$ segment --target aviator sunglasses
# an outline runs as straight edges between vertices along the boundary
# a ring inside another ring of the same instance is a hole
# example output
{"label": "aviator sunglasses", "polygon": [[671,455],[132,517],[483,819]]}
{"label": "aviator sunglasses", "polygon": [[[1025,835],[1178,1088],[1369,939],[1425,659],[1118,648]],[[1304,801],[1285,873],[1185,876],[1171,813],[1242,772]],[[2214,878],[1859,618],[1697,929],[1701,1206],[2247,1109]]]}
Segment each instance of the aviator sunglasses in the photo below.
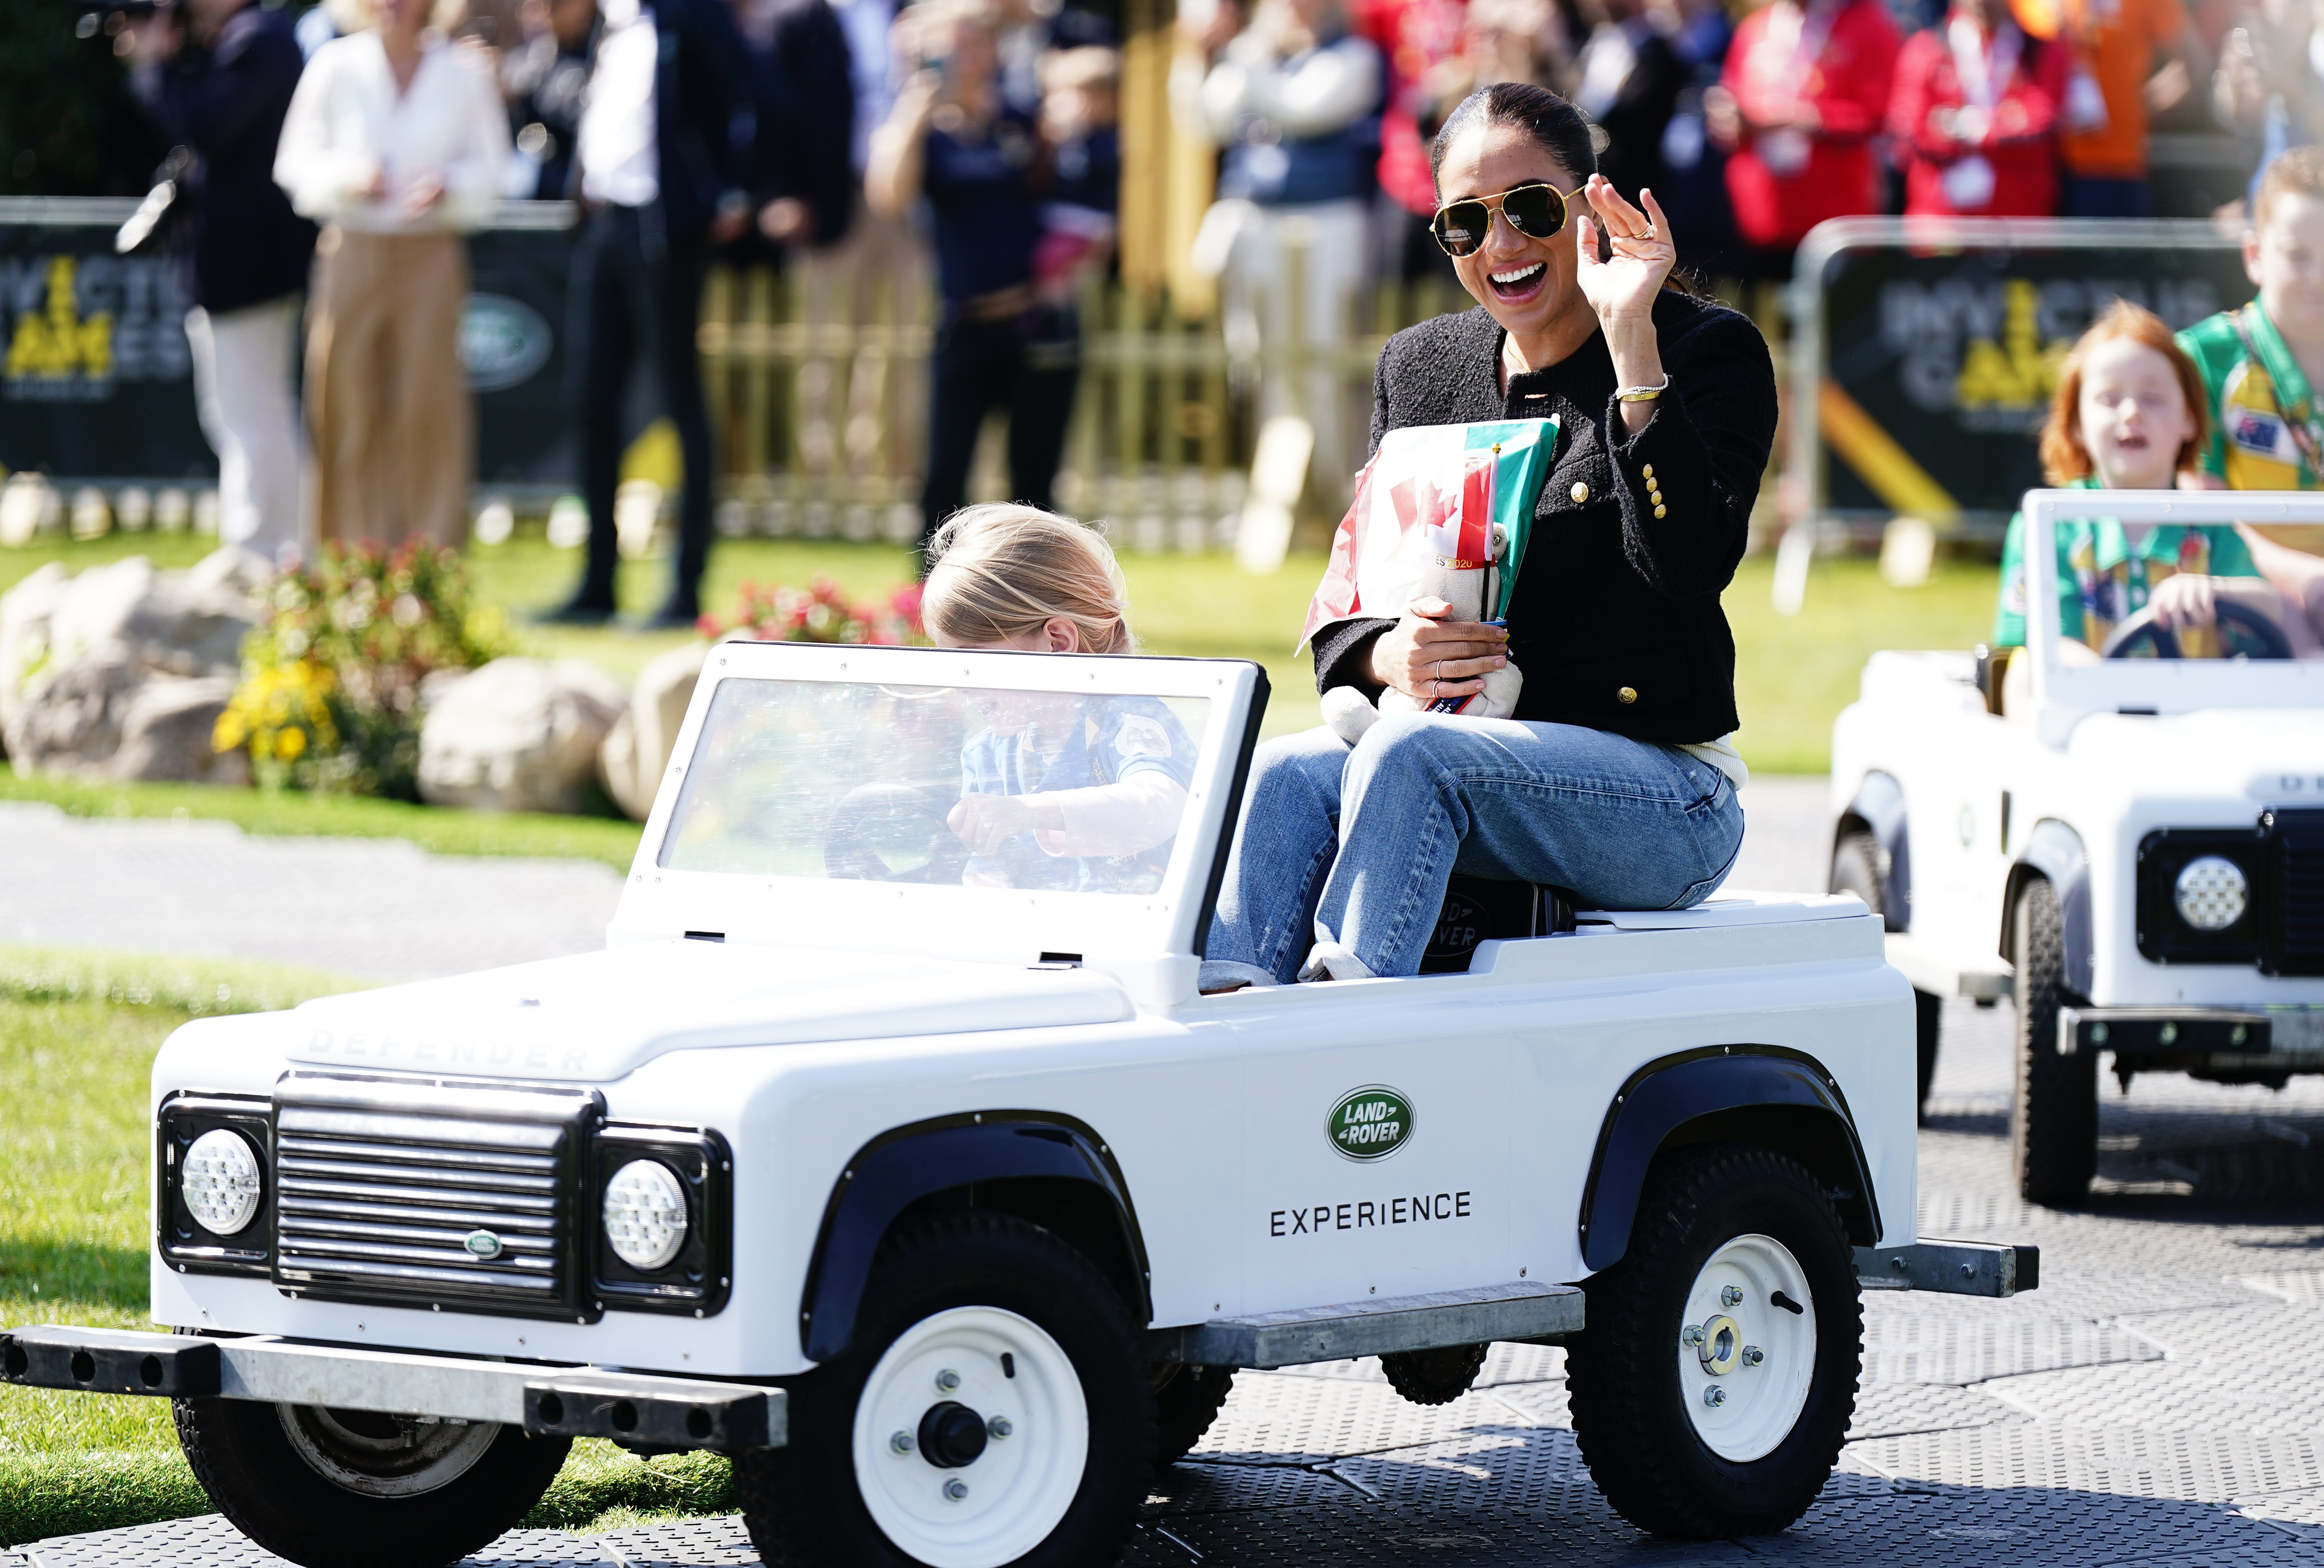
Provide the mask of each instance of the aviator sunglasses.
{"label": "aviator sunglasses", "polygon": [[1546,183],[1526,183],[1496,196],[1452,202],[1436,211],[1430,228],[1437,244],[1450,257],[1469,257],[1481,246],[1489,230],[1492,212],[1498,208],[1517,232],[1540,240],[1553,237],[1563,228],[1568,215],[1567,196]]}

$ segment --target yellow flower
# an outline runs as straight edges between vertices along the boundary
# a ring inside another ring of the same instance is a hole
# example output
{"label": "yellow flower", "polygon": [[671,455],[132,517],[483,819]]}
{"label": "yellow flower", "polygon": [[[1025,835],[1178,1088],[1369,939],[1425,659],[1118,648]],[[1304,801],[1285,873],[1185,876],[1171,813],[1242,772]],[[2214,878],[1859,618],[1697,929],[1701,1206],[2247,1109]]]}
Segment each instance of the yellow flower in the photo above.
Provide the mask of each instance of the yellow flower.
{"label": "yellow flower", "polygon": [[285,762],[294,761],[306,750],[307,739],[303,731],[294,726],[282,730],[277,741],[276,749],[279,759]]}

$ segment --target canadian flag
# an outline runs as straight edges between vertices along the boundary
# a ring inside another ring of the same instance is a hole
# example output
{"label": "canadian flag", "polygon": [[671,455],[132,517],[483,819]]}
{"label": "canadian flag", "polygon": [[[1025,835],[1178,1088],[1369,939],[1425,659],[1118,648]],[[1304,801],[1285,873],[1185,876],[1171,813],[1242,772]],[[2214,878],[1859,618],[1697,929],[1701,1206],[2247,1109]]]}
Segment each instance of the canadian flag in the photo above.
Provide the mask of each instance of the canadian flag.
{"label": "canadian flag", "polygon": [[1440,564],[1458,569],[1481,568],[1492,558],[1493,525],[1501,523],[1509,539],[1508,556],[1499,575],[1501,592],[1489,613],[1501,613],[1522,556],[1525,538],[1559,429],[1554,419],[1406,428],[1390,431],[1358,477],[1353,500],[1335,535],[1325,573],[1311,602],[1301,641],[1302,647],[1324,624],[1357,616],[1395,617],[1416,596],[1424,573]]}

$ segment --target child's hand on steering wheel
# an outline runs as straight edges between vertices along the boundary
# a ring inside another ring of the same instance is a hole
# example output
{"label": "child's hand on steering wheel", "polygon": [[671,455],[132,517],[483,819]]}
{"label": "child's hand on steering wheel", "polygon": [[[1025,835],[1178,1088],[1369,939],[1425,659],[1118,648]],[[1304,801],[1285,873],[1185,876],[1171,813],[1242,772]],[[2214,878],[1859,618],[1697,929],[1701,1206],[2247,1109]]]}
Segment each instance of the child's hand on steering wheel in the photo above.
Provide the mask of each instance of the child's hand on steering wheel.
{"label": "child's hand on steering wheel", "polygon": [[968,794],[947,813],[946,826],[973,854],[984,856],[995,853],[1006,839],[1042,827],[1056,828],[1061,825],[1058,812],[1053,804],[1045,811],[1025,797],[992,794]]}
{"label": "child's hand on steering wheel", "polygon": [[2171,630],[2206,629],[2217,624],[2218,599],[2213,577],[2199,574],[2179,573],[2156,585],[2147,602],[2154,625]]}
{"label": "child's hand on steering wheel", "polygon": [[1451,606],[1441,599],[1427,597],[1413,601],[1406,613],[1373,643],[1370,664],[1373,678],[1425,704],[1442,698],[1465,696],[1482,690],[1484,675],[1507,665],[1507,629],[1479,623],[1450,620]]}

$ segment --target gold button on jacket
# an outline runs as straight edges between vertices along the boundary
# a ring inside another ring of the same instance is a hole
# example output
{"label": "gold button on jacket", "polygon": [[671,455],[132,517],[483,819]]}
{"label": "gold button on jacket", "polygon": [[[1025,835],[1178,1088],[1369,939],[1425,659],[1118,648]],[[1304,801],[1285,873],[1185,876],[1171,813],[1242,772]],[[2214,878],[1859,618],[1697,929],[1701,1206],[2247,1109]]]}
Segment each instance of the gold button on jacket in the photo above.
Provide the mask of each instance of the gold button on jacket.
{"label": "gold button on jacket", "polygon": [[1635,703],[1637,694],[1633,687],[1625,686],[1618,689],[1617,696],[1619,702],[1626,706]]}
{"label": "gold button on jacket", "polygon": [[1578,481],[1572,484],[1569,493],[1572,503],[1578,505],[1587,503],[1590,493],[1588,485],[1584,483]]}

